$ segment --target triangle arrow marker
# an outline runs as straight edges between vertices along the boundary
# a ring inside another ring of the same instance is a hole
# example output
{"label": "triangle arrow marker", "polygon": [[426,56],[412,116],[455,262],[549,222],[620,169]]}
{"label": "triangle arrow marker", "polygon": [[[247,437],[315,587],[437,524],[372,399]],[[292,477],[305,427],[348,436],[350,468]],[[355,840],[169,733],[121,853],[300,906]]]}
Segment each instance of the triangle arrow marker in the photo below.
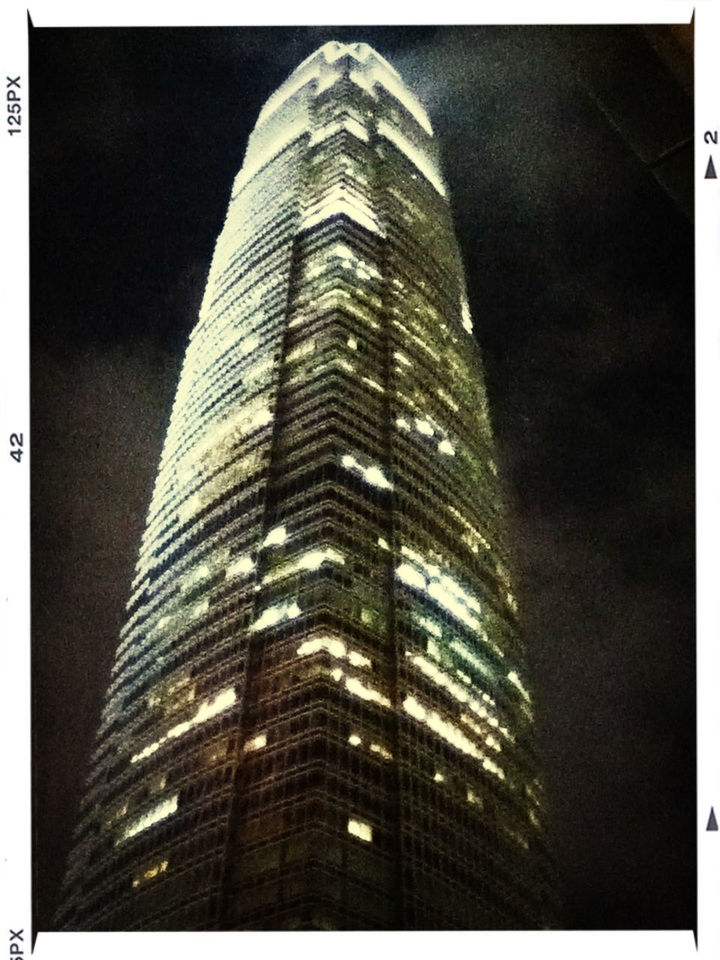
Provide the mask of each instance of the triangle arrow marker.
{"label": "triangle arrow marker", "polygon": [[717,174],[714,165],[713,161],[712,156],[710,156],[706,170],[704,178],[707,179],[717,179]]}
{"label": "triangle arrow marker", "polygon": [[708,831],[718,831],[718,824],[715,813],[713,807],[711,807],[710,815],[706,829]]}

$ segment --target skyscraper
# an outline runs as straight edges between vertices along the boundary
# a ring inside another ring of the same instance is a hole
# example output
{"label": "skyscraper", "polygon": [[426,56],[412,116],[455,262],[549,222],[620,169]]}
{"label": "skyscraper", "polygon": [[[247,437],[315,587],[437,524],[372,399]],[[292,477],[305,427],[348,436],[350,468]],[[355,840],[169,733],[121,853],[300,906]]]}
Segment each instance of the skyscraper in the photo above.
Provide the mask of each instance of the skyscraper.
{"label": "skyscraper", "polygon": [[532,705],[505,556],[500,492],[484,387],[446,189],[428,115],[391,66],[367,45],[332,42],[304,61],[264,105],[250,139],[214,255],[200,315],[184,360],[67,873],[59,924],[67,929],[525,928],[546,924],[549,901],[542,824],[542,796],[532,757]]}

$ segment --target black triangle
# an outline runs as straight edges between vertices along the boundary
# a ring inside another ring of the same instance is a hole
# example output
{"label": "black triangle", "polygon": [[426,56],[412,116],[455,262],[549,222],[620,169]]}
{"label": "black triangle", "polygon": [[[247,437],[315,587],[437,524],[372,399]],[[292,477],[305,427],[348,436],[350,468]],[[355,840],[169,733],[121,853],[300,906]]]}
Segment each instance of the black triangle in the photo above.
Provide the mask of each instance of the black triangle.
{"label": "black triangle", "polygon": [[705,175],[704,179],[717,179],[717,173],[716,173],[713,161],[712,156],[710,156]]}
{"label": "black triangle", "polygon": [[711,807],[710,815],[706,829],[708,831],[718,831],[718,824],[715,813],[713,807]]}

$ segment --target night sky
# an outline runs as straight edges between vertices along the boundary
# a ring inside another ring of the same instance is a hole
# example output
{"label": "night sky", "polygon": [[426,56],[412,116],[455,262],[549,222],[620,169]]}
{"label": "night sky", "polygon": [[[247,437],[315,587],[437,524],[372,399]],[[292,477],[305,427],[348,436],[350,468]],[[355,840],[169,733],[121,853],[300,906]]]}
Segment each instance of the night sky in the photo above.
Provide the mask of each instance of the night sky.
{"label": "night sky", "polygon": [[[34,841],[36,930],[52,929],[54,909],[187,337],[196,318],[215,241],[250,131],[264,100],[306,56],[328,39],[367,41],[388,58],[428,107],[441,146],[486,374],[506,491],[516,585],[534,677],[539,753],[549,798],[549,829],[569,928],[691,928],[695,919],[695,721],[693,395],[693,227],[647,165],[659,133],[678,141],[692,132],[692,105],[636,28],[304,28],[285,29],[31,30],[31,237]],[[616,122],[606,104],[619,104],[642,119],[632,129]]]}

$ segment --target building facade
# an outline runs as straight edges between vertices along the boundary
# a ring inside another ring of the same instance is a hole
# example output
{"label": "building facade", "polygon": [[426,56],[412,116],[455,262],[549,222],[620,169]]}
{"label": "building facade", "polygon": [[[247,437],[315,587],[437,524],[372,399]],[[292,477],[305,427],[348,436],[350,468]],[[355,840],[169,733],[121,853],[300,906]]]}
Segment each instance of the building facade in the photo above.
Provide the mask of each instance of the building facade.
{"label": "building facade", "polygon": [[200,315],[187,347],[69,863],[58,920],[63,929],[264,929],[537,928],[548,923],[550,898],[542,823],[542,795],[533,760],[531,699],[505,556],[501,499],[485,392],[447,193],[428,116],[393,68],[367,45],[330,43],[311,55],[269,99],[258,117],[215,250]]}

